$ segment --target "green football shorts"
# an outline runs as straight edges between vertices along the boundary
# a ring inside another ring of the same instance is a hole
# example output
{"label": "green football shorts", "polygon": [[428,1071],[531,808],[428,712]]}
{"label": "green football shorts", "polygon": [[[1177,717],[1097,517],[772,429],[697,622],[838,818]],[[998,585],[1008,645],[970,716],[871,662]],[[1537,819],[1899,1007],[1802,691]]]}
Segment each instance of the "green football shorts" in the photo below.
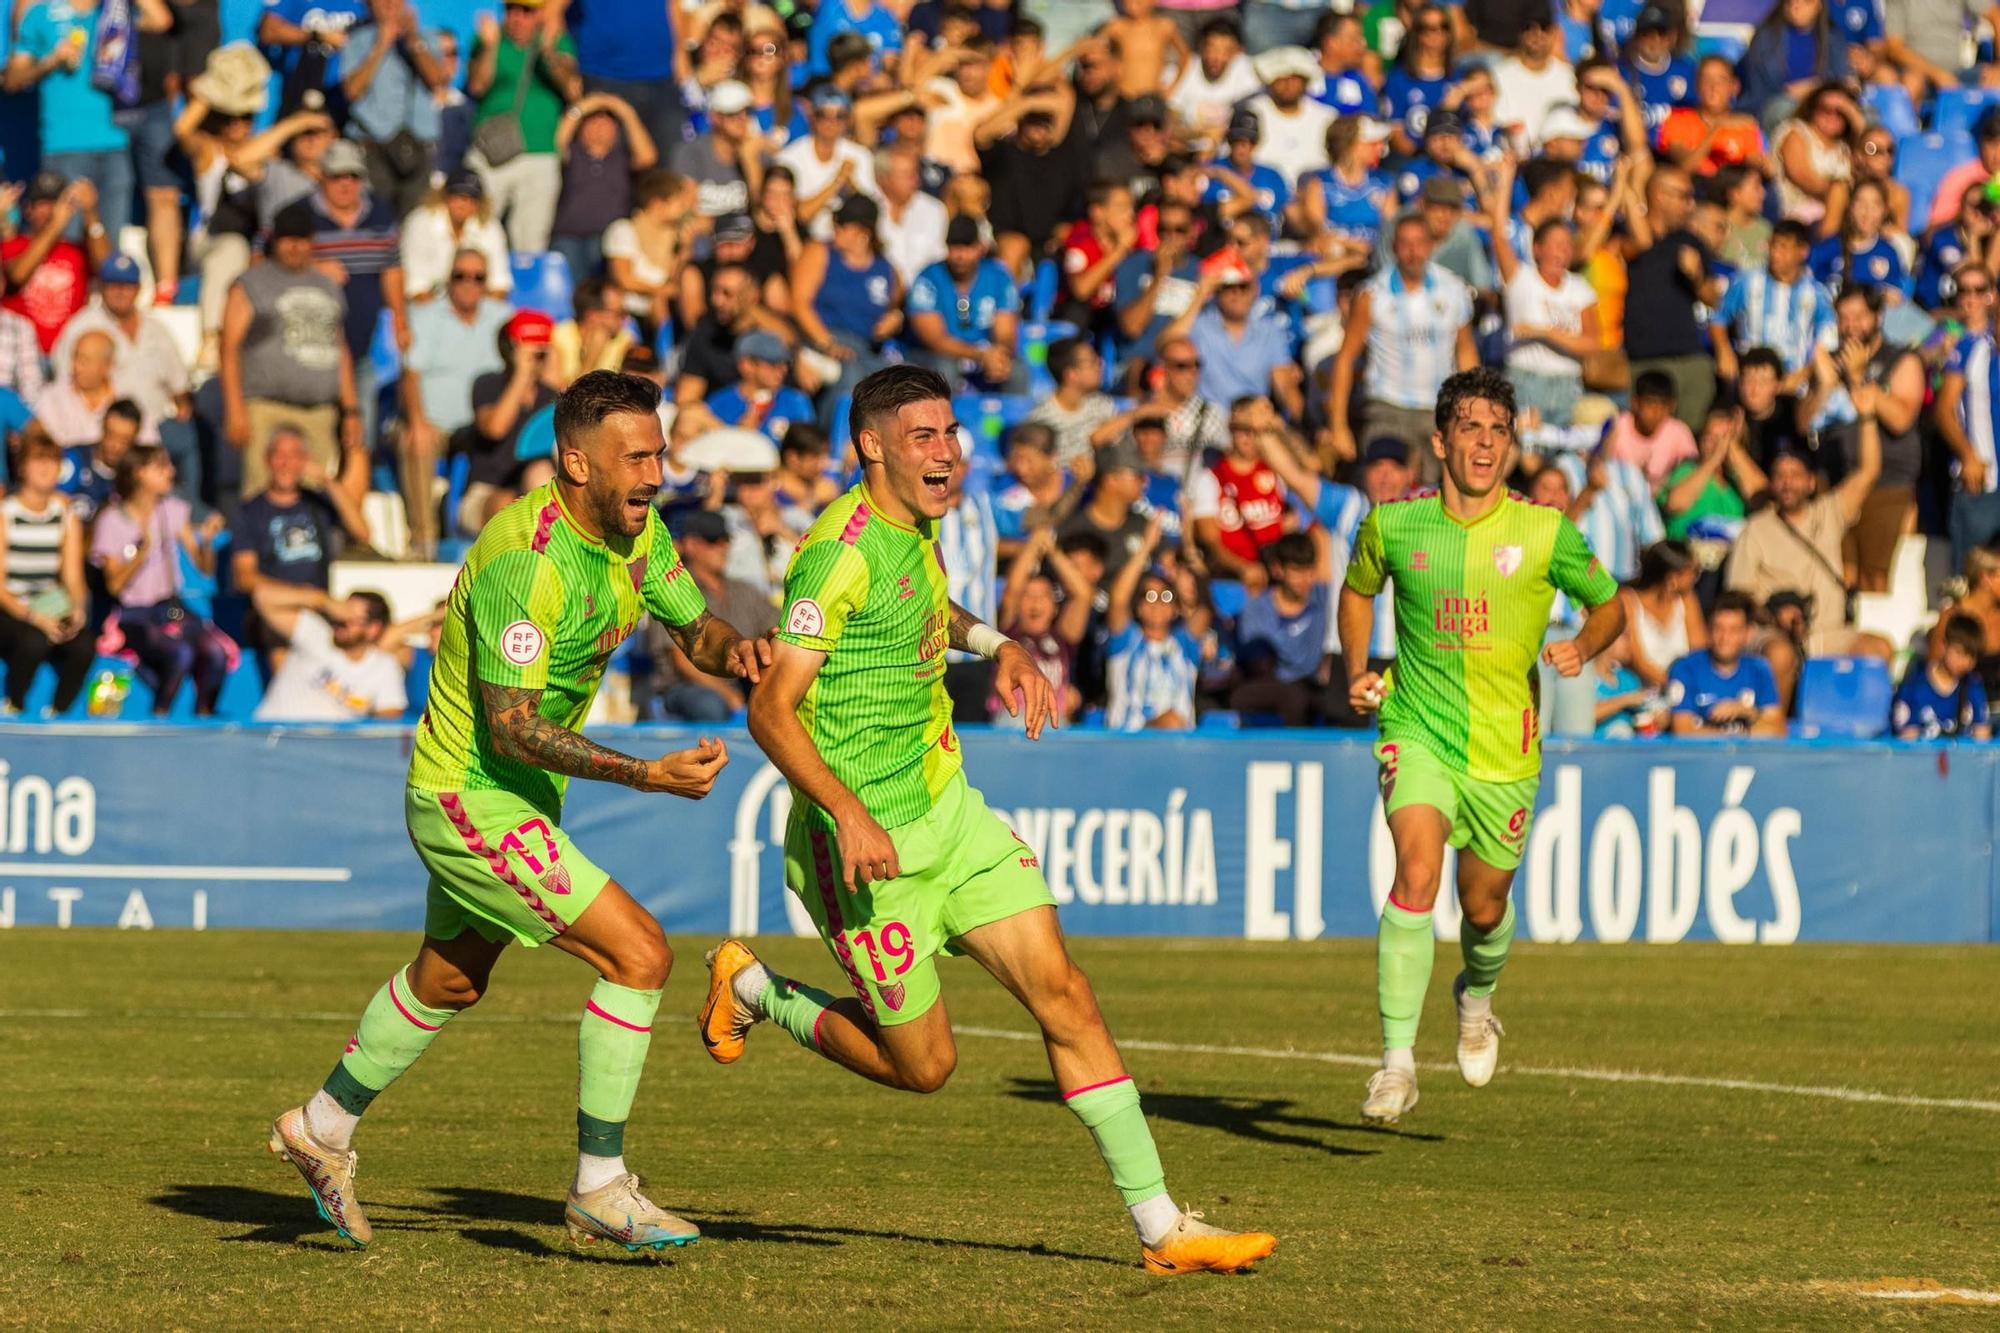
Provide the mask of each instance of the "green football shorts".
{"label": "green football shorts", "polygon": [[1408,806],[1430,806],[1441,812],[1449,823],[1448,845],[1465,850],[1496,869],[1511,870],[1519,865],[1533,819],[1540,775],[1507,782],[1477,780],[1443,762],[1419,742],[1406,738],[1379,742],[1373,750],[1380,766],[1378,781],[1386,816]]}
{"label": "green football shorts", "polygon": [[1054,902],[1033,851],[991,810],[960,773],[955,775],[928,814],[890,830],[902,875],[849,892],[839,879],[841,860],[835,832],[815,824],[804,801],[794,806],[786,836],[785,881],[803,902],[823,939],[873,1019],[884,1026],[913,1021],[933,1007],[940,993],[934,957],[975,928]]}
{"label": "green football shorts", "polygon": [[498,789],[432,793],[406,787],[406,822],[412,842],[428,873],[425,935],[441,940],[454,938],[469,927],[489,941],[502,942],[512,937],[531,947],[553,940],[578,919],[608,882],[609,875],[580,853],[555,821],[515,795]]}

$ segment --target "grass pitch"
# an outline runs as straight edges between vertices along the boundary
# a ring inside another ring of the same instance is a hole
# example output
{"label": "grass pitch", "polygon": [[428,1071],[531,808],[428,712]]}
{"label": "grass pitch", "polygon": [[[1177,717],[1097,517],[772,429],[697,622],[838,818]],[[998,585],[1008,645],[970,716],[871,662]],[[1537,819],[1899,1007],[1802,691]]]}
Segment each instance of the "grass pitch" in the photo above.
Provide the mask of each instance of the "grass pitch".
{"label": "grass pitch", "polygon": [[[706,940],[682,938],[627,1147],[657,1200],[701,1223],[707,1238],[664,1262],[568,1246],[559,1215],[573,1156],[574,1019],[590,983],[585,967],[551,950],[511,952],[492,989],[370,1113],[357,1140],[376,1244],[357,1254],[316,1219],[295,1173],[262,1152],[268,1120],[318,1085],[371,992],[414,946],[399,935],[0,932],[0,1325],[48,1327],[926,1327],[1063,1326],[1399,1328],[1989,1324],[2000,1309],[1863,1295],[1862,1288],[2000,1290],[2000,1048],[1992,1018],[2000,951],[1971,948],[1518,948],[1498,1000],[1508,1030],[1500,1075],[1476,1094],[1447,1070],[1425,1068],[1422,1103],[1397,1133],[1358,1124],[1364,1066],[1272,1055],[1282,1049],[1363,1056],[1375,1046],[1371,943],[1076,942],[1140,1084],[1175,1194],[1224,1224],[1272,1229],[1282,1246],[1253,1276],[1162,1280],[1141,1273],[1129,1225],[1084,1130],[1056,1104],[1038,1043],[962,1034],[958,1074],[937,1097],[889,1093],[838,1072],[762,1027],[739,1066],[711,1066],[693,1030]],[[968,962],[948,962],[944,992],[959,1027],[1025,1034],[1026,1017]],[[1959,1108],[1750,1089],[1581,1079],[1560,1068],[1670,1074],[1985,1103]],[[1441,949],[1418,1058],[1450,1061],[1453,947]],[[773,964],[829,985],[836,975],[815,941],[765,942]]]}

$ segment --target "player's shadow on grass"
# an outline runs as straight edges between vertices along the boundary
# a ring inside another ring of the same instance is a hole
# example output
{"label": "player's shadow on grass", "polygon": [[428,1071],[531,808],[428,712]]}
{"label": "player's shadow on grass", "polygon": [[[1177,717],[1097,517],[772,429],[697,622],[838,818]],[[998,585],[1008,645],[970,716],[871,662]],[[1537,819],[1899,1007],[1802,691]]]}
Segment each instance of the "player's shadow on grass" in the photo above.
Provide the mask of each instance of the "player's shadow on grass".
{"label": "player's shadow on grass", "polygon": [[[1015,1244],[834,1225],[754,1221],[737,1214],[699,1212],[678,1207],[672,1199],[661,1199],[662,1205],[697,1223],[705,1240],[833,1247],[855,1238],[956,1249],[972,1249],[1129,1267],[1129,1260],[1060,1250],[1040,1245]],[[452,1186],[431,1188],[441,1203],[422,1211],[475,1223],[510,1223],[549,1225],[553,1219],[548,1198],[495,1190]],[[558,1255],[623,1262],[622,1256],[579,1252],[573,1248],[556,1248],[518,1232],[496,1228],[472,1226],[459,1231],[465,1239],[488,1246],[537,1256]]]}
{"label": "player's shadow on grass", "polygon": [[[1407,1132],[1356,1122],[1345,1122],[1295,1113],[1290,1099],[1177,1093],[1147,1093],[1142,1101],[1147,1116],[1197,1127],[1217,1129],[1258,1142],[1311,1149],[1335,1156],[1376,1156],[1377,1149],[1353,1147],[1323,1138],[1319,1132],[1378,1135],[1429,1142],[1443,1141],[1443,1135]],[[1015,1077],[1010,1095],[1023,1100],[1061,1103],[1055,1086],[1046,1080]]]}
{"label": "player's shadow on grass", "polygon": [[[331,1226],[316,1215],[310,1199],[300,1193],[288,1193],[217,1184],[177,1184],[150,1200],[154,1206],[208,1222],[250,1228],[242,1233],[222,1236],[223,1241],[300,1245],[344,1251],[353,1248],[339,1237]],[[378,1229],[395,1229],[408,1224],[372,1219]]]}

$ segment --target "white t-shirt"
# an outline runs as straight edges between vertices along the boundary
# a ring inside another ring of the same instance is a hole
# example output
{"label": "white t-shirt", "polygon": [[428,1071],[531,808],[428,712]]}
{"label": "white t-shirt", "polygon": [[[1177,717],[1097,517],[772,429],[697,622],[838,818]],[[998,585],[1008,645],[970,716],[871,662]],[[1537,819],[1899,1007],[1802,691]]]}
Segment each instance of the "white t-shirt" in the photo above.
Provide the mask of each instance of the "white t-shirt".
{"label": "white t-shirt", "polygon": [[[845,138],[836,142],[831,160],[821,161],[813,140],[808,136],[794,141],[777,154],[776,160],[794,173],[797,199],[804,201],[824,191],[837,176],[843,161],[852,161],[855,165],[850,177],[851,190],[879,199],[871,153],[856,142]],[[833,234],[833,215],[838,203],[829,203],[810,224],[809,231],[815,240],[829,241]]]}
{"label": "white t-shirt", "polygon": [[878,229],[883,255],[898,272],[906,292],[924,268],[945,257],[945,234],[949,221],[948,211],[940,200],[919,190],[906,205],[900,222],[894,218],[892,207],[885,201],[881,207]]}
{"label": "white t-shirt", "polygon": [[1495,66],[1493,74],[1497,90],[1494,119],[1502,126],[1522,125],[1523,142],[1517,146],[1525,150],[1539,147],[1542,121],[1554,106],[1576,102],[1577,90],[1574,68],[1566,62],[1553,58],[1541,71],[1531,71],[1516,57],[1507,57]]}
{"label": "white t-shirt", "polygon": [[287,653],[255,713],[254,720],[273,722],[347,722],[368,719],[382,712],[401,713],[407,704],[404,669],[392,655],[375,647],[356,660],[334,645],[330,624],[314,612],[300,612]]}
{"label": "white t-shirt", "polygon": [[1336,118],[1333,109],[1310,98],[1302,100],[1292,115],[1281,111],[1266,93],[1254,99],[1248,106],[1258,117],[1263,135],[1252,160],[1278,171],[1294,188],[1301,175],[1329,166],[1325,143],[1326,132]]}
{"label": "white t-shirt", "polygon": [[[1551,288],[1532,264],[1523,262],[1505,289],[1506,316],[1510,326],[1528,325],[1571,333],[1582,331],[1581,314],[1597,302],[1596,292],[1585,280],[1573,273],[1565,273],[1559,286]],[[1508,355],[1507,364],[1512,370],[1539,375],[1581,378],[1582,364],[1540,341],[1515,343]]]}
{"label": "white t-shirt", "polygon": [[1226,130],[1232,109],[1236,104],[1260,93],[1262,85],[1247,54],[1239,53],[1216,80],[1208,80],[1199,60],[1194,60],[1169,99],[1170,108],[1199,135],[1219,136]]}
{"label": "white t-shirt", "polygon": [[[605,259],[625,259],[631,264],[631,277],[637,283],[655,288],[666,280],[667,272],[647,255],[640,242],[635,225],[630,218],[620,218],[612,223],[603,234],[601,245]],[[653,307],[650,298],[636,289],[627,291],[624,298],[627,312],[641,316],[649,315]]]}

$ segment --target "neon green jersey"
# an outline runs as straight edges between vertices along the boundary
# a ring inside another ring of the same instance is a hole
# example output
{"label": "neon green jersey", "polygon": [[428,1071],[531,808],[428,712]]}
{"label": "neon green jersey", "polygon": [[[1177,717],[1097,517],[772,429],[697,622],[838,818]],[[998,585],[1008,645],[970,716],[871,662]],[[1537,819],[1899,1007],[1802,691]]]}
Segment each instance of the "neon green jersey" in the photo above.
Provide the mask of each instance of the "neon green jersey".
{"label": "neon green jersey", "polygon": [[1345,582],[1353,591],[1372,598],[1393,579],[1397,653],[1381,715],[1381,732],[1388,739],[1410,737],[1425,743],[1442,761],[1481,781],[1508,782],[1539,774],[1540,760],[1536,664],[1557,590],[1592,608],[1613,598],[1618,587],[1562,512],[1508,493],[1481,517],[1468,523],[1449,515],[1436,492],[1426,492],[1374,507],[1359,530]]}
{"label": "neon green jersey", "polygon": [[568,779],[494,753],[479,683],[541,690],[539,715],[569,729],[582,726],[609,658],[637,626],[643,610],[676,627],[690,623],[705,611],[705,599],[681,561],[655,512],[638,538],[601,542],[574,525],[552,481],[507,506],[485,526],[454,583],[409,772],[409,786],[426,792],[497,789],[515,794],[550,816],[558,816]]}
{"label": "neon green jersey", "polygon": [[[946,577],[932,522],[913,529],[886,519],[876,510],[860,484],[829,505],[802,540],[787,570],[779,640],[827,655],[797,712],[822,759],[884,829],[925,816],[962,763],[943,679],[950,616]],[[831,828],[826,813],[813,808],[807,814]]]}

